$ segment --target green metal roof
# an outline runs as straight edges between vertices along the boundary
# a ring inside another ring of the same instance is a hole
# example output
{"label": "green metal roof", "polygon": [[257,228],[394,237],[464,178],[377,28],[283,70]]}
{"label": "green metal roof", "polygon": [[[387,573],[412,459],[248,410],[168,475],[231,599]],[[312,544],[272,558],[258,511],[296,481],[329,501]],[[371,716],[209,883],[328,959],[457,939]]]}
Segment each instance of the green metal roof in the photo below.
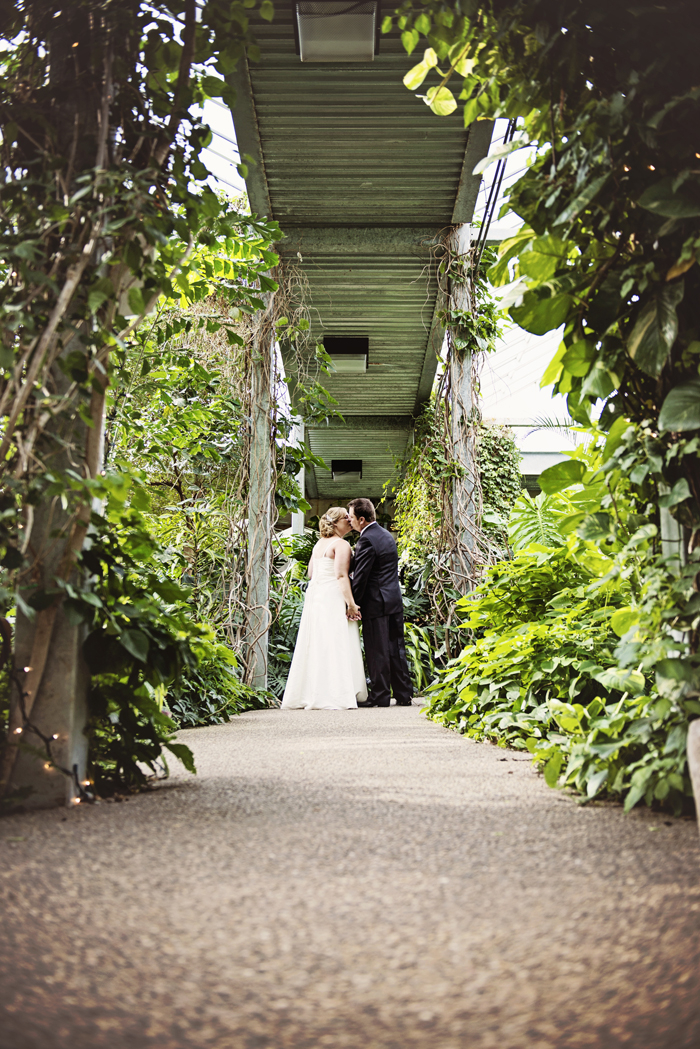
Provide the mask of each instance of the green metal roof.
{"label": "green metal roof", "polygon": [[239,98],[233,114],[240,152],[252,155],[258,163],[249,170],[248,189],[252,210],[276,219],[288,237],[278,245],[281,255],[302,270],[314,335],[361,335],[369,337],[369,364],[367,374],[332,376],[323,380],[346,419],[346,426],[308,427],[306,436],[313,450],[329,464],[334,457],[363,460],[362,492],[348,491],[325,470],[307,478],[307,494],[342,501],[355,494],[378,496],[411,438],[414,417],[429,396],[443,334],[436,317],[437,286],[431,248],[452,225],[471,220],[480,180],[470,172],[489,148],[492,126],[486,121],[464,129],[460,112],[440,119],[403,87],[402,76],[419,59],[405,55],[397,33],[382,37],[380,51],[373,63],[302,63],[295,52],[291,4],[276,4],[275,22],[255,25],[262,52],[261,62],[241,67],[233,79]]}

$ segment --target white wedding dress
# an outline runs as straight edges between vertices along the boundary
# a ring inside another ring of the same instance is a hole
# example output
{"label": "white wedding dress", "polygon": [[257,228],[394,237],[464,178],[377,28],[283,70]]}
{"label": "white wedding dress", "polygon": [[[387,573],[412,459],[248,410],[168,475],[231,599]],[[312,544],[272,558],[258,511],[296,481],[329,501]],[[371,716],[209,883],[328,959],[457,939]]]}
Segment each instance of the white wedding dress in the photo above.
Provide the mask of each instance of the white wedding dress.
{"label": "white wedding dress", "polygon": [[306,594],[295,650],[281,707],[287,709],[352,709],[367,698],[367,689],[361,651],[358,623],[347,619],[345,601],[336,580],[334,560],[328,556],[316,555],[313,560],[313,572]]}

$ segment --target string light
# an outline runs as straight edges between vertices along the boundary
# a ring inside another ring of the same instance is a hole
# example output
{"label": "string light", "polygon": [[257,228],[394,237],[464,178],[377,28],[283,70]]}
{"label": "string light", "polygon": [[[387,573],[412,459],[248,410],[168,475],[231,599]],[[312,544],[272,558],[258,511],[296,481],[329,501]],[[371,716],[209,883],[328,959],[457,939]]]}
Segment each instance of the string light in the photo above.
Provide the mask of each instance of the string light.
{"label": "string light", "polygon": [[[44,735],[39,727],[31,723],[26,708],[26,700],[30,693],[23,685],[17,670],[10,670],[18,686],[20,708],[24,724],[15,728],[12,734],[21,735],[26,728],[40,739],[44,746],[48,760],[43,762],[44,769],[48,771],[55,769],[63,774],[74,783],[77,795],[70,800],[76,805],[82,802],[93,803],[96,798],[91,788],[93,781],[89,779],[80,780],[78,763],[74,763],[71,770],[62,766],[54,757],[51,750],[51,743],[60,739],[59,733],[55,732],[50,736]],[[25,666],[24,671],[28,673],[33,668]]]}
{"label": "string light", "polygon": [[24,672],[27,673],[31,672],[33,668],[28,666],[25,666],[23,669]]}
{"label": "string light", "polygon": [[648,167],[648,169],[653,171],[656,170],[655,166],[651,164],[649,164]]}

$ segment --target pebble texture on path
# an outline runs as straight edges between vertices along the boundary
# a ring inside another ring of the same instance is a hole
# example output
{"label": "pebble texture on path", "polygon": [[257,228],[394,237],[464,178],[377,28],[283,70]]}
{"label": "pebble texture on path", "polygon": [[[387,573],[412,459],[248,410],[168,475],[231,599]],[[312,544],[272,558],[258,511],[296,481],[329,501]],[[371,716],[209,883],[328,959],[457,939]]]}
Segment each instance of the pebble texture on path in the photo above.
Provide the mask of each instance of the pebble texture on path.
{"label": "pebble texture on path", "polygon": [[226,725],[181,733],[195,751],[199,777],[182,774],[127,803],[11,816],[0,821],[3,918],[0,925],[1,1049],[579,1049],[629,1046],[638,1049],[696,1049],[700,1044],[700,850],[695,822],[603,804],[586,807],[546,787],[526,756],[470,741],[427,722],[416,707],[348,711],[253,711]]}

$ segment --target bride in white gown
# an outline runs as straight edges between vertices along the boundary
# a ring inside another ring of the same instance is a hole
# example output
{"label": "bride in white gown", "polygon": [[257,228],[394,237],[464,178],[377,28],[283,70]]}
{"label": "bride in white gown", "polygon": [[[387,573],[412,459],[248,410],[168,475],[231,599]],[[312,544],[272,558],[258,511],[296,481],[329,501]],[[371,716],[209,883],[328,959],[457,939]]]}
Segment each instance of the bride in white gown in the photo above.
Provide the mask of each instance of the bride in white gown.
{"label": "bride in white gown", "polygon": [[360,611],[353,599],[349,576],[352,549],[344,537],[351,529],[345,508],[332,507],[322,516],[319,523],[321,537],[315,546],[309,564],[310,581],[306,594],[295,650],[281,707],[303,709],[351,709],[368,697],[360,645],[359,626]]}

